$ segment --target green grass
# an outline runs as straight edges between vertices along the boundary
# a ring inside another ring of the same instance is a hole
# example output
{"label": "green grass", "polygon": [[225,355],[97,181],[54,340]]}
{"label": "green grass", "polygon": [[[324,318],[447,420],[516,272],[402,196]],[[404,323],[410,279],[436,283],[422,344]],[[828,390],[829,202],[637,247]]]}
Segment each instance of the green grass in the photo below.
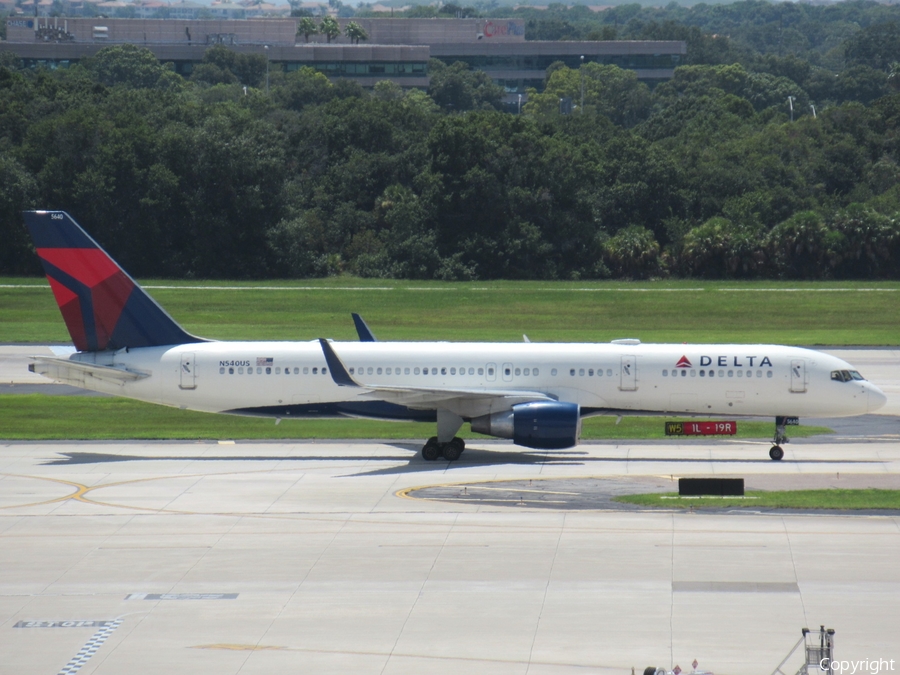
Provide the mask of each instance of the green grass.
{"label": "green grass", "polygon": [[868,489],[821,489],[819,490],[773,491],[748,491],[745,499],[735,498],[677,498],[677,493],[627,495],[613,498],[617,501],[644,506],[685,509],[738,507],[750,508],[830,509],[843,510],[900,509],[900,490]]}
{"label": "green grass", "polygon": [[[340,278],[319,280],[250,282],[145,281],[152,296],[189,331],[205,337],[229,340],[306,340],[322,337],[356,339],[349,312],[360,312],[381,340],[521,341],[524,332],[534,341],[605,341],[622,337],[637,337],[646,342],[760,342],[808,345],[897,345],[900,341],[900,282],[708,282],[686,281],[636,282],[489,282],[451,283]],[[69,343],[69,338],[46,281],[42,278],[0,279],[0,342]],[[211,290],[200,286],[238,287],[243,290]]]}
{"label": "green grass", "polygon": [[[387,422],[352,419],[286,420],[276,426],[273,420],[193,412],[125,399],[115,398],[11,394],[0,397],[0,438],[10,440],[192,439],[343,439],[366,438],[389,439],[424,439],[435,434],[434,424]],[[664,439],[664,417],[626,417],[617,425],[615,417],[597,417],[585,420],[582,439],[587,440],[614,439]],[[774,430],[773,423],[738,421],[738,438],[769,438]],[[800,437],[831,432],[823,427],[800,426],[791,428],[791,436]],[[460,435],[465,438],[487,438],[464,430]]]}

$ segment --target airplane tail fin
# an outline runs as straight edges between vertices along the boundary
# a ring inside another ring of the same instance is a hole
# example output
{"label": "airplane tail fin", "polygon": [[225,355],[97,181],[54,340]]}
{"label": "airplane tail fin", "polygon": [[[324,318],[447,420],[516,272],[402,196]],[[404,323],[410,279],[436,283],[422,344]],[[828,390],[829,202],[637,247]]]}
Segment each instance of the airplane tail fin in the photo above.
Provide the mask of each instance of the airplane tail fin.
{"label": "airplane tail fin", "polygon": [[75,347],[80,351],[98,351],[189,343],[206,341],[188,333],[145,292],[67,213],[60,211],[29,211],[22,214]]}

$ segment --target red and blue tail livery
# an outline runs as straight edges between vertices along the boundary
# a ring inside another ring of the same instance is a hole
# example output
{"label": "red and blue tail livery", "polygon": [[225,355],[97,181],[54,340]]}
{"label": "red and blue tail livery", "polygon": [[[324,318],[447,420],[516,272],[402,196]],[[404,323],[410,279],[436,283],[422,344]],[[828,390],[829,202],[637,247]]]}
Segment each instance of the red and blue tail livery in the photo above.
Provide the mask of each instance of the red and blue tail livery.
{"label": "red and blue tail livery", "polygon": [[22,214],[75,347],[80,351],[90,352],[202,342],[201,338],[190,335],[143,290],[67,213],[60,211],[33,211]]}

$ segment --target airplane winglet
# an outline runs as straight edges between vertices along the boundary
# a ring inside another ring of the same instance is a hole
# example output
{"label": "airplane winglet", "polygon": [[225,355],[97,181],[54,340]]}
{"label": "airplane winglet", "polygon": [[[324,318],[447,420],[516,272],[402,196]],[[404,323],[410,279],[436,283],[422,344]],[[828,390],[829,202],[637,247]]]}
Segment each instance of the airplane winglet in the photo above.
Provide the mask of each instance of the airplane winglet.
{"label": "airplane winglet", "polygon": [[360,342],[376,342],[377,340],[373,333],[366,323],[358,313],[351,313],[358,335]]}
{"label": "airplane winglet", "polygon": [[353,379],[340,359],[334,351],[328,341],[320,338],[319,342],[323,350],[324,355],[334,382],[339,386],[360,387],[361,385]]}

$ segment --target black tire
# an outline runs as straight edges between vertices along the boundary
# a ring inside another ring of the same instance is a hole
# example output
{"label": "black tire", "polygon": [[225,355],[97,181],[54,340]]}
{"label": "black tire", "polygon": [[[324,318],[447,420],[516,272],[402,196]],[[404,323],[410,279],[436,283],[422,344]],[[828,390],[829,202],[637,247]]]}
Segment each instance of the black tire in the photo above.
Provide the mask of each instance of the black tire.
{"label": "black tire", "polygon": [[643,671],[643,675],[656,675],[656,673],[658,669],[655,667],[648,667]]}
{"label": "black tire", "polygon": [[779,461],[783,459],[784,453],[783,449],[779,445],[774,445],[769,452],[770,459],[774,461]]}
{"label": "black tire", "polygon": [[422,447],[422,456],[425,461],[436,461],[440,455],[440,448],[437,443],[430,440]]}
{"label": "black tire", "polygon": [[459,447],[459,452],[462,453],[465,449],[465,443],[463,439],[458,437],[455,437],[451,440],[451,444]]}
{"label": "black tire", "polygon": [[458,444],[453,441],[443,445],[442,454],[447,461],[455,461],[459,459],[462,453],[462,449],[459,444]]}

